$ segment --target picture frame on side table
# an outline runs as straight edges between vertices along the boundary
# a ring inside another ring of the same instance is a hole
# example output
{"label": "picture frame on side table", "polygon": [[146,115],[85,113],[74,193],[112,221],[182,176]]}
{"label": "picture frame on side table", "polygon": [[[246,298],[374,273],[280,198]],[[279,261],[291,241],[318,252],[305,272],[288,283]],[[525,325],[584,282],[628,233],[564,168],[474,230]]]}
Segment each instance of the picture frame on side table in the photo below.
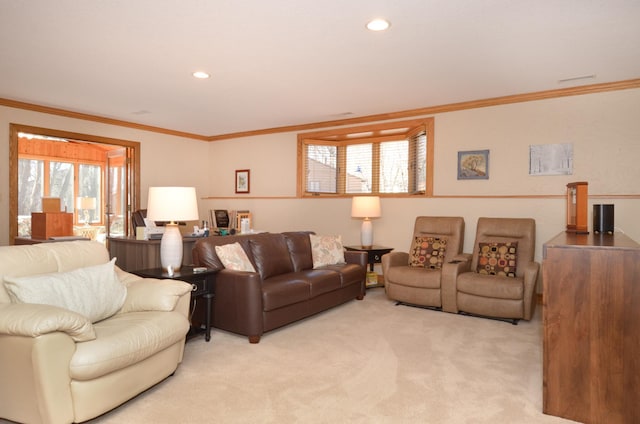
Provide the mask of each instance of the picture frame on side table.
{"label": "picture frame on side table", "polygon": [[489,179],[489,150],[478,150],[474,151],[458,151],[457,178],[458,180],[481,179]]}
{"label": "picture frame on side table", "polygon": [[250,193],[250,172],[249,168],[244,170],[235,170],[235,193]]}

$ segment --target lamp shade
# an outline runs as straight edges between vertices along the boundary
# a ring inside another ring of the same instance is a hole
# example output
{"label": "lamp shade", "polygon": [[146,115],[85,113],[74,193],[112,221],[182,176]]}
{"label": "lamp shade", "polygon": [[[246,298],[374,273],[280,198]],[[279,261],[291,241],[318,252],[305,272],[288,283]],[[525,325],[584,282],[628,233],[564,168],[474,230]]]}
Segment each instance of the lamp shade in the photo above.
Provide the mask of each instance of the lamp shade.
{"label": "lamp shade", "polygon": [[187,221],[199,219],[196,194],[194,187],[150,187],[148,192],[147,213],[147,218],[153,221]]}
{"label": "lamp shade", "polygon": [[380,199],[378,196],[354,196],[352,199],[352,205],[351,216],[355,218],[377,218],[381,216],[381,212]]}
{"label": "lamp shade", "polygon": [[97,201],[95,197],[78,197],[77,200],[77,208],[80,209],[85,209],[95,210],[97,205]]}

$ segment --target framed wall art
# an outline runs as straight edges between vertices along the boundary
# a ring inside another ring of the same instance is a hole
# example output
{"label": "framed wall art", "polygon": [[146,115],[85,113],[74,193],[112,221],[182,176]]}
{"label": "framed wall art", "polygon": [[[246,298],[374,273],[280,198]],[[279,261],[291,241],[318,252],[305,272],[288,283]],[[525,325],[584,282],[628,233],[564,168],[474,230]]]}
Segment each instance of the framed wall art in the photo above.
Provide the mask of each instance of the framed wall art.
{"label": "framed wall art", "polygon": [[246,169],[247,170],[235,170],[235,193],[250,193],[250,170]]}
{"label": "framed wall art", "polygon": [[458,164],[457,169],[458,173],[457,178],[459,180],[476,179],[489,179],[489,150],[478,150],[476,151],[462,151],[458,152]]}

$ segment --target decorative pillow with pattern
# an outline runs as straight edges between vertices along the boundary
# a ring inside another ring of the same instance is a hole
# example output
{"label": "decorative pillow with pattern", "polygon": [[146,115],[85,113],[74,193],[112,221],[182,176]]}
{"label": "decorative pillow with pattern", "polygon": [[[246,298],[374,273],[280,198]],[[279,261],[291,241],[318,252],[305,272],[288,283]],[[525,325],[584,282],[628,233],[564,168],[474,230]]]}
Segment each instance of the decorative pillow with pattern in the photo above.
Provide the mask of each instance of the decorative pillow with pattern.
{"label": "decorative pillow with pattern", "polygon": [[415,267],[423,267],[433,269],[441,269],[444,261],[446,251],[447,239],[443,237],[431,237],[415,236],[412,246],[412,250],[409,256],[409,265]]}
{"label": "decorative pillow with pattern", "polygon": [[478,259],[477,272],[481,274],[505,276],[510,277],[516,277],[517,257],[517,242],[494,242],[492,243],[479,243],[479,255]]}
{"label": "decorative pillow with pattern", "polygon": [[224,245],[215,246],[215,250],[218,257],[226,269],[250,272],[256,272],[254,266],[253,266],[241,245],[237,242]]}
{"label": "decorative pillow with pattern", "polygon": [[340,234],[337,236],[321,236],[309,234],[312,251],[313,269],[328,265],[342,264],[346,263],[344,256],[344,250]]}

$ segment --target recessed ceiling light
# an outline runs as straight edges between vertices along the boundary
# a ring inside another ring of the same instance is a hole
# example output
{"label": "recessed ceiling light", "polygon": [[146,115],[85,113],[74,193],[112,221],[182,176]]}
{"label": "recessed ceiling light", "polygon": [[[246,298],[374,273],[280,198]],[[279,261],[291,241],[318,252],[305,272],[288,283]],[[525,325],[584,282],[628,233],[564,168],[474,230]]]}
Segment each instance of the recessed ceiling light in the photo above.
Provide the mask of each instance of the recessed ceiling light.
{"label": "recessed ceiling light", "polygon": [[202,79],[206,79],[210,77],[211,76],[207,73],[203,71],[197,71],[192,74],[195,78]]}
{"label": "recessed ceiling light", "polygon": [[389,28],[390,26],[390,22],[384,19],[374,19],[367,23],[366,28],[372,31],[383,31]]}

